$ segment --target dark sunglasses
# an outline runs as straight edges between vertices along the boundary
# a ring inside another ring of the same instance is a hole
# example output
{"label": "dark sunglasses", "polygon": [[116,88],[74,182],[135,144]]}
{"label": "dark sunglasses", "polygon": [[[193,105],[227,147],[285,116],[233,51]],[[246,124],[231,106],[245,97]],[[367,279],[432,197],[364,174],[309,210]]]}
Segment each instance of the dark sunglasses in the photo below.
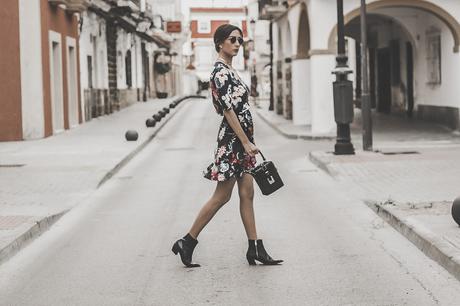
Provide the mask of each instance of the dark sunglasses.
{"label": "dark sunglasses", "polygon": [[244,41],[243,38],[239,37],[231,36],[228,38],[232,44],[235,44],[238,39],[239,44],[242,45]]}

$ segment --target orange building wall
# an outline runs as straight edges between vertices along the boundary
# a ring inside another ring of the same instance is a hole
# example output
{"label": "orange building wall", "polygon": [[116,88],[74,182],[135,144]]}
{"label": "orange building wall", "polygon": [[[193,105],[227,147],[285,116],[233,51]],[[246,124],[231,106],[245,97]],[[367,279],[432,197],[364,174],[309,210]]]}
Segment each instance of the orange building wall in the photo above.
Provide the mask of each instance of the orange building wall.
{"label": "orange building wall", "polygon": [[18,0],[2,0],[0,7],[0,39],[1,43],[0,50],[0,141],[5,141],[22,140],[23,136],[22,134],[21,79],[20,54],[19,10],[19,5]]}
{"label": "orange building wall", "polygon": [[[191,33],[191,37],[194,38],[213,38],[214,33],[215,31],[220,25],[225,24],[229,22],[228,20],[212,20],[211,23],[211,33],[198,33],[198,21],[196,20],[192,20],[190,25]],[[243,36],[247,37],[247,27],[245,19],[242,23],[242,26]]]}
{"label": "orange building wall", "polygon": [[[42,32],[42,48],[44,91],[45,134],[45,136],[53,135],[52,120],[51,92],[50,75],[50,65],[49,34],[49,30],[61,33],[62,59],[63,90],[64,116],[64,125],[65,129],[69,129],[68,107],[69,103],[68,98],[67,67],[67,48],[66,37],[68,36],[76,39],[77,43],[77,66],[79,70],[78,27],[78,20],[76,16],[69,14],[62,8],[49,4],[48,0],[41,0]],[[78,82],[77,86],[78,100],[78,110],[79,122],[82,123],[80,88],[80,81],[78,76]],[[79,77],[79,71],[77,71]]]}

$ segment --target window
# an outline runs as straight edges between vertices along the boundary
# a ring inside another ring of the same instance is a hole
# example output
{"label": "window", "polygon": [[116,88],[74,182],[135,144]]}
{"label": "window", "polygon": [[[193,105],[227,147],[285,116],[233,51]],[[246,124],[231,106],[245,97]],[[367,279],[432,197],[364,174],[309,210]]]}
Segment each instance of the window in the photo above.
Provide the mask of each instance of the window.
{"label": "window", "polygon": [[435,85],[441,84],[441,34],[439,30],[433,27],[426,32],[426,38],[427,70],[427,83]]}
{"label": "window", "polygon": [[88,88],[93,88],[93,75],[92,60],[92,56],[87,56],[87,61],[88,79]]}
{"label": "window", "polygon": [[401,73],[400,56],[400,45],[399,40],[392,40],[390,41],[391,63],[391,84],[394,86],[399,86],[401,81],[401,76],[400,78]]}
{"label": "window", "polygon": [[210,33],[211,31],[211,25],[210,21],[198,21],[198,30],[197,28],[198,33]]}
{"label": "window", "polygon": [[132,78],[131,59],[131,52],[132,51],[128,50],[125,57],[126,81],[128,88],[131,88],[132,86]]}

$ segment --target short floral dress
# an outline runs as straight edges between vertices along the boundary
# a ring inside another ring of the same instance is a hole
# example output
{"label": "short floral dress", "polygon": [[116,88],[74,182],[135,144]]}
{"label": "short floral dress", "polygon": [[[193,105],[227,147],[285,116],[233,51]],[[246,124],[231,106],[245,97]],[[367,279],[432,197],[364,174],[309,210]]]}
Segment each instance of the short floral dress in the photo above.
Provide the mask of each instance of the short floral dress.
{"label": "short floral dress", "polygon": [[[212,93],[212,101],[215,109],[218,114],[223,116],[223,110],[233,109],[238,118],[244,132],[250,141],[254,144],[253,131],[253,122],[248,101],[249,89],[241,80],[235,71],[231,69],[224,63],[217,61],[211,74],[210,81],[210,85]],[[240,178],[246,172],[255,167],[256,163],[256,158],[251,156],[245,152],[244,147],[227,121],[224,116],[219,129],[217,140],[217,147],[214,153],[214,161],[203,173],[205,178],[216,181],[225,181],[233,177]]]}

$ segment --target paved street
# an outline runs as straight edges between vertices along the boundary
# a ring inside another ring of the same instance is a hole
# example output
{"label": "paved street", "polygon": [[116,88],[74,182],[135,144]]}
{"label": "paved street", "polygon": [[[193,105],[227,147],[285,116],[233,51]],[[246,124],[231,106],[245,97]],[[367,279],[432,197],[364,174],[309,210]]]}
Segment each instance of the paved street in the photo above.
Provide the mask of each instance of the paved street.
{"label": "paved street", "polygon": [[[85,200],[118,166],[131,158],[165,123],[182,105],[172,110],[170,115],[153,128],[147,128],[144,123],[147,118],[169,104],[174,99],[152,99],[146,103],[137,103],[111,115],[97,118],[76,128],[48,138],[31,141],[0,142],[0,203],[0,263],[20,249],[31,237],[35,237],[66,212]],[[127,129],[133,129],[139,132],[139,138],[136,142],[126,141],[124,135]]]}
{"label": "paved street", "polygon": [[457,305],[460,297],[460,285],[457,280],[393,229],[341,184],[309,162],[308,151],[330,150],[333,143],[327,140],[313,142],[283,138],[255,115],[255,131],[257,144],[267,157],[275,161],[287,186],[271,196],[265,197],[256,191],[255,203],[259,234],[272,256],[286,260],[283,265],[274,267],[249,266],[244,258],[247,242],[239,216],[236,189],[232,199],[218,214],[201,235],[194,259],[203,266],[197,269],[184,268],[170,250],[172,242],[187,231],[196,214],[213,190],[214,184],[202,178],[201,173],[212,159],[219,120],[208,100],[195,100],[182,108],[139,155],[88,199],[61,218],[51,229],[7,262],[0,266],[0,296],[2,305],[319,305]]}

